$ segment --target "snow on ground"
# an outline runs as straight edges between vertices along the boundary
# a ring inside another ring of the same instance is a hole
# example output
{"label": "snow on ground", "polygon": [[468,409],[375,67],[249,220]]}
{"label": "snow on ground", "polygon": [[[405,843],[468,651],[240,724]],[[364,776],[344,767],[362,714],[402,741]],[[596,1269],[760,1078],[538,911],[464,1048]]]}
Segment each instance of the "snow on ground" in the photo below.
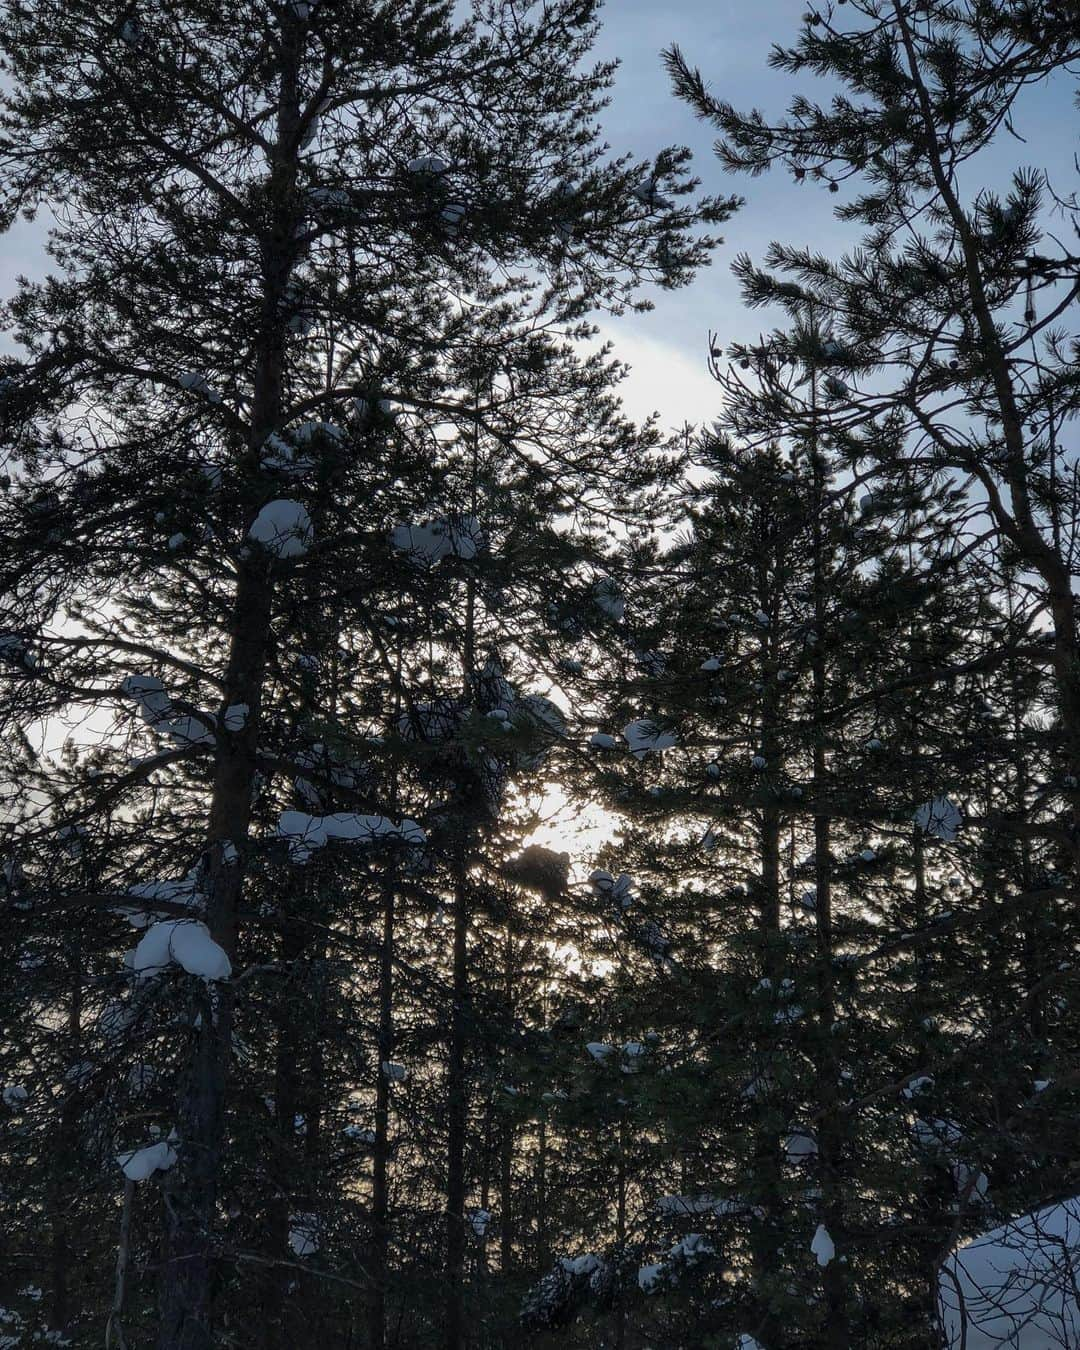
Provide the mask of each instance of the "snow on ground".
{"label": "snow on ground", "polygon": [[966,1243],[946,1258],[939,1280],[939,1307],[948,1350],[1076,1350],[1080,1338],[1080,1196],[1018,1217]]}

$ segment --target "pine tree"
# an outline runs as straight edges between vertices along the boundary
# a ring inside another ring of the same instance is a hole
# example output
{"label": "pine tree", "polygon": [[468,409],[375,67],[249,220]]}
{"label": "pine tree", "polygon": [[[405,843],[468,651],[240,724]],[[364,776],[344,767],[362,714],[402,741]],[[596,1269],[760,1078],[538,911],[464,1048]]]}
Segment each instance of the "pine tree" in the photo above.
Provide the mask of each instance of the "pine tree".
{"label": "pine tree", "polygon": [[1005,199],[985,188],[964,205],[964,166],[1007,128],[1028,84],[1058,76],[1075,53],[1076,33],[1062,10],[1018,4],[896,3],[807,12],[797,47],[775,49],[770,63],[786,73],[835,75],[846,89],[827,109],[797,95],[788,117],[772,126],[759,112],[745,117],[709,91],[675,47],[666,55],[677,92],[722,132],[718,154],[727,168],[756,173],[783,164],[799,183],[824,183],[834,192],[861,179],[867,191],[837,208],[839,218],[865,226],[863,247],[838,263],[790,245],[773,244],[761,270],[745,258],[737,266],[750,304],[812,297],[820,323],[834,333],[836,371],[828,390],[838,431],[855,431],[891,417],[904,429],[903,455],[930,474],[945,470],[970,483],[1004,550],[1038,576],[1052,647],[1064,755],[1075,758],[1078,719],[1076,626],[1067,540],[1075,502],[1059,471],[1058,432],[1074,408],[1075,387],[1067,337],[1053,326],[1071,307],[1075,259],[1038,255],[1047,197],[1039,170],[1017,170]]}
{"label": "pine tree", "polygon": [[[956,917],[929,908],[941,867],[931,849],[971,854],[947,820],[955,796],[978,818],[983,770],[1016,750],[988,739],[970,688],[1023,649],[1021,635],[973,591],[974,581],[945,528],[958,493],[915,489],[901,474],[868,494],[821,434],[794,437],[789,459],[767,446],[738,449],[715,435],[702,438],[692,536],[653,566],[656,598],[643,583],[632,611],[638,648],[666,654],[646,679],[623,685],[612,725],[634,711],[649,713],[654,731],[669,727],[663,768],[617,790],[619,812],[636,823],[615,855],[634,872],[669,934],[668,969],[646,1004],[654,1026],[670,1019],[675,988],[681,1007],[660,1038],[682,1048],[704,1039],[658,1111],[681,1150],[692,1149],[694,1182],[670,1208],[719,1246],[740,1243],[755,1277],[741,1298],[700,1310],[701,1326],[747,1328],[766,1345],[839,1343],[926,1344],[932,1335],[934,1254],[953,1229],[957,1202],[969,1222],[985,1203],[995,1132],[968,1099],[986,1089],[981,1050],[966,1056],[959,988],[972,989],[972,971],[950,972],[963,957],[948,933]],[[745,433],[775,427],[776,409],[766,383],[760,414],[738,356],[732,373],[716,368],[729,393],[724,415]],[[819,384],[820,334],[803,329],[788,352],[788,389]],[[958,922],[980,942],[1000,919],[982,903]],[[934,1104],[906,1088],[947,1063]],[[1025,1053],[1012,1046],[998,1084],[1015,1074]],[[822,1299],[815,1290],[810,1240],[821,1262]],[[709,1140],[701,1120],[730,1122]],[[976,999],[993,1008],[993,994],[976,984]],[[892,1250],[904,1259],[882,1266],[880,1254]],[[905,961],[909,943],[918,952],[914,972]],[[911,1128],[902,1114],[915,1099]]]}
{"label": "pine tree", "polygon": [[[14,86],[3,102],[4,219],[63,197],[66,208],[49,245],[58,276],[21,289],[5,314],[27,357],[5,370],[3,414],[14,483],[5,510],[9,636],[19,719],[55,718],[75,700],[136,709],[159,748],[124,771],[108,749],[95,794],[16,831],[16,856],[58,828],[100,823],[105,806],[134,826],[109,860],[114,898],[136,879],[150,908],[145,943],[175,932],[198,947],[186,963],[204,982],[138,980],[139,1017],[169,1015],[191,1030],[170,1045],[175,1134],[153,1145],[165,1168],[159,1345],[207,1345],[223,1287],[235,1288],[243,1261],[227,1274],[215,1216],[245,1154],[226,1154],[227,1090],[250,1011],[226,972],[240,964],[292,969],[276,998],[275,1167],[289,1171],[298,1154],[291,1117],[311,1113],[301,1153],[317,1157],[327,1071],[321,1048],[323,942],[295,929],[308,905],[325,930],[341,896],[289,871],[307,851],[284,831],[285,873],[264,870],[262,831],[280,805],[273,778],[291,765],[325,811],[339,792],[385,817],[387,776],[349,782],[340,727],[352,699],[376,700],[379,681],[354,691],[336,656],[325,680],[308,678],[338,632],[364,633],[372,663],[386,674],[380,584],[370,569],[395,519],[413,522],[454,476],[433,452],[446,425],[474,425],[515,452],[523,476],[546,433],[529,411],[543,395],[566,403],[564,434],[605,426],[592,452],[594,474],[629,440],[602,397],[612,375],[604,357],[582,364],[553,338],[593,308],[642,305],[641,283],[682,284],[710,247],[689,227],[725,216],[731,202],[676,203],[690,188],[682,152],[663,152],[651,166],[603,159],[593,124],[611,68],[578,69],[596,30],[591,5],[552,5],[526,19],[512,5],[455,25],[449,5],[147,5],[124,12],[45,2],[12,10],[0,31]],[[280,1244],[306,1182],[275,1200],[270,1249],[243,1260],[284,1267]],[[588,458],[549,476],[552,503],[590,492]],[[276,875],[288,888],[273,928],[246,907]],[[469,531],[446,515],[438,537],[461,557]],[[596,416],[575,414],[565,401],[587,389],[601,396]],[[186,871],[187,883],[145,882],[149,854],[156,872]],[[310,762],[320,725],[336,739],[320,764]],[[476,352],[499,377],[476,396]],[[59,897],[70,910],[87,902],[69,876]],[[316,1019],[295,1038],[290,1028],[299,1008]],[[375,833],[418,839],[395,820]],[[242,1097],[255,1154],[260,1133]],[[541,279],[533,288],[516,275],[531,267]],[[299,1229],[293,1252],[316,1244]]]}
{"label": "pine tree", "polygon": [[[778,305],[788,322],[757,344],[733,343],[734,370],[724,380],[731,426],[760,439],[813,430],[829,438],[849,474],[866,480],[869,509],[900,491],[929,497],[932,481],[948,474],[951,499],[937,526],[940,585],[978,584],[984,594],[966,657],[927,650],[922,622],[909,633],[911,670],[897,673],[897,702],[908,704],[904,785],[909,788],[927,764],[925,701],[935,688],[961,696],[937,730],[931,752],[966,801],[970,824],[955,848],[963,858],[950,879],[942,876],[939,848],[916,823],[911,842],[912,891],[893,916],[912,929],[897,940],[913,953],[918,1016],[905,1034],[904,1054],[919,1062],[929,1095],[915,1124],[927,1170],[916,1221],[956,1234],[980,1222],[986,1192],[1005,1209],[1022,1170],[1025,1205],[1057,1195],[1036,1180],[1046,1160],[1036,1143],[1014,1148],[999,1122],[1022,1120],[1038,1041],[1025,1043],[1028,1015],[1003,1016],[997,982],[1023,970],[1025,1010],[1045,1006],[1042,991],[1060,980],[1061,907],[1074,888],[1076,624],[1071,588],[1074,496],[1062,463],[1061,432],[1073,413],[1072,340],[1057,327],[1073,306],[1074,258],[1042,254],[1050,192],[1039,170],[1018,170],[1005,196],[983,189],[967,201],[969,165],[1020,116],[1027,84],[1061,78],[1076,36],[1064,13],[1050,6],[898,4],[808,10],[797,46],[773,49],[772,65],[793,76],[811,73],[839,79],[842,88],[826,107],[798,93],[783,120],[742,114],[712,93],[675,48],[667,56],[678,93],[722,132],[717,151],[727,168],[755,173],[784,165],[804,191],[819,183],[838,195],[857,183],[864,189],[838,207],[839,219],[865,227],[861,246],[838,262],[789,244],[773,244],[761,265],[742,257],[735,267],[750,305]],[[828,337],[818,357],[823,387],[790,385],[790,362],[802,354],[806,313]],[[1020,677],[1034,700],[1027,715],[1013,709],[1006,731],[995,691]],[[1054,837],[1061,852],[1036,881],[1025,852]],[[932,1257],[913,1236],[910,1271],[921,1270],[933,1304]],[[1034,727],[1038,688],[1055,710],[1044,739]],[[1025,573],[1026,604],[1016,606],[1016,570]],[[753,367],[767,396],[738,374]],[[931,819],[938,788],[925,784]],[[950,1202],[949,1169],[961,1195]],[[960,1203],[960,1219],[948,1219],[949,1203]],[[1046,752],[1062,765],[1047,774]],[[1042,785],[1028,797],[1029,773]]]}

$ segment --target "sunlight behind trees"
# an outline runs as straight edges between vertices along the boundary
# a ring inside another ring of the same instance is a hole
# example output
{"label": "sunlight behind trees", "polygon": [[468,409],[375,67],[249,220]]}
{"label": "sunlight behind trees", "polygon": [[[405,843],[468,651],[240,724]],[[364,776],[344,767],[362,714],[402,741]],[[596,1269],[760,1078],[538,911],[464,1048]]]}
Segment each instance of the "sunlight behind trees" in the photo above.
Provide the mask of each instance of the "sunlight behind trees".
{"label": "sunlight behind trees", "polygon": [[[32,249],[0,312],[0,1195],[0,1344],[171,1350],[561,1350],[1071,1350],[1077,1339],[1077,854],[1080,847],[1080,503],[1075,170],[1044,110],[1073,107],[1080,40],[1073,12],[1048,0],[845,0],[803,13],[623,10],[591,0],[137,0],[25,0],[0,12],[0,219],[11,259]],[[650,86],[624,118],[609,104],[622,20],[661,38],[667,124]],[[750,81],[731,55],[763,34],[761,94],[788,109],[740,107]],[[694,159],[679,143],[688,116],[714,152]],[[706,36],[738,24],[712,73]]]}

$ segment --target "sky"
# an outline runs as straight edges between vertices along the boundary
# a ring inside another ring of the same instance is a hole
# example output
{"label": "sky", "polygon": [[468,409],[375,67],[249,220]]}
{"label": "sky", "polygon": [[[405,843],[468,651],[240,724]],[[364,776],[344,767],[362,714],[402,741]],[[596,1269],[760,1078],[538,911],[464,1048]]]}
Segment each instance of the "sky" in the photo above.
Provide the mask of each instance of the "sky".
{"label": "sky", "polygon": [[[745,311],[730,271],[731,262],[742,251],[760,261],[770,241],[809,246],[838,257],[858,236],[832,214],[849,192],[831,195],[824,185],[796,184],[782,170],[756,178],[725,173],[712,151],[716,133],[673,96],[659,53],[675,43],[706,78],[711,92],[743,111],[756,107],[776,119],[797,91],[825,102],[831,92],[825,83],[807,75],[796,88],[788,74],[768,69],[767,58],[773,44],[794,45],[809,0],[646,0],[607,0],[598,56],[621,60],[603,130],[614,151],[629,149],[646,156],[665,144],[688,145],[694,152],[695,171],[707,194],[745,196],[747,204],[719,230],[724,238],[711,263],[688,289],[668,294],[656,292],[654,313],[622,318],[604,329],[619,357],[636,367],[624,391],[625,406],[637,417],[658,409],[666,426],[714,419],[719,390],[705,369],[709,329],[717,331],[721,344],[751,340],[771,326],[767,311]],[[1014,168],[1031,165],[1048,167],[1059,192],[1075,190],[1078,118],[1072,82],[1065,78],[1042,90],[1030,91],[1018,107],[1017,129],[1027,143],[1004,136],[973,165],[962,185],[969,196],[985,185],[1005,187]]]}
{"label": "sky", "polygon": [[[817,248],[835,256],[855,241],[855,234],[834,219],[833,209],[844,200],[809,182],[797,187],[783,171],[755,178],[725,174],[712,152],[714,132],[672,95],[660,53],[675,42],[704,73],[712,91],[740,108],[760,107],[767,115],[778,117],[795,91],[788,75],[767,68],[770,46],[795,41],[806,0],[606,0],[596,58],[621,61],[601,128],[615,155],[628,151],[650,159],[663,145],[689,145],[705,193],[746,196],[746,204],[720,231],[725,241],[691,286],[672,293],[653,291],[654,312],[603,322],[601,335],[615,344],[615,355],[633,367],[621,393],[629,413],[640,419],[657,410],[665,428],[710,421],[717,415],[718,389],[706,370],[709,329],[717,331],[721,343],[752,340],[771,325],[767,312],[743,310],[729,268],[738,252],[760,259],[771,240]],[[1068,80],[1058,80],[1052,88],[1028,96],[1017,125],[1027,144],[1005,137],[971,171],[969,194],[985,183],[1004,184],[1013,167],[1026,164],[1050,166],[1059,190],[1074,190],[1077,117]],[[18,271],[39,272],[44,225],[20,223],[0,241],[0,295],[10,294]],[[807,76],[800,89],[812,97],[828,96],[828,88]]]}

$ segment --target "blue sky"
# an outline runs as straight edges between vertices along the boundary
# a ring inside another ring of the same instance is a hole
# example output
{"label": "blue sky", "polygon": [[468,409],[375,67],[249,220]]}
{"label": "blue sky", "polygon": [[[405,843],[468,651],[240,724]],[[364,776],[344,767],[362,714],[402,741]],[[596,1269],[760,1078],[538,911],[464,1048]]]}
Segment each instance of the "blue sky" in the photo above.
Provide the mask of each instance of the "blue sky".
{"label": "blue sky", "polygon": [[[724,175],[712,152],[713,132],[673,97],[659,54],[674,41],[699,65],[716,93],[745,109],[755,106],[776,117],[795,91],[787,76],[767,68],[770,45],[793,41],[808,0],[640,0],[607,0],[597,58],[619,58],[612,104],[604,115],[603,130],[615,153],[631,151],[646,158],[667,143],[690,145],[705,192],[745,195],[748,204],[721,230],[726,240],[692,286],[676,293],[655,293],[655,312],[605,323],[602,334],[616,342],[616,354],[634,367],[623,393],[628,410],[637,417],[658,409],[666,426],[715,417],[717,389],[705,370],[708,329],[717,329],[722,342],[750,339],[769,323],[767,314],[743,311],[728,267],[740,250],[760,258],[771,239],[817,247],[835,255],[856,238],[832,217],[839,199],[811,182],[798,187],[782,172],[755,179]],[[1004,185],[1013,166],[1034,163],[1052,168],[1059,191],[1074,188],[1077,117],[1068,78],[1029,95],[1020,111],[1019,128],[1028,144],[1005,138],[973,168],[968,192],[988,181]],[[40,270],[43,226],[20,223],[0,241],[0,294],[10,294],[15,273]],[[801,88],[811,96],[828,92],[809,78]]]}
{"label": "blue sky", "polygon": [[[708,330],[716,329],[722,342],[751,339],[770,326],[768,312],[743,310],[729,268],[740,251],[760,259],[771,240],[815,247],[835,256],[854,243],[858,234],[834,219],[833,210],[844,199],[808,182],[798,187],[783,171],[755,178],[725,174],[711,149],[716,134],[673,97],[659,53],[674,42],[700,68],[714,93],[747,111],[756,106],[767,115],[779,116],[796,90],[788,75],[770,70],[766,62],[772,44],[792,45],[809,0],[671,0],[664,6],[652,0],[606,0],[599,56],[620,58],[612,105],[605,116],[605,134],[614,151],[631,150],[646,155],[662,144],[686,144],[694,150],[696,170],[706,192],[744,195],[747,204],[721,230],[725,241],[691,287],[672,294],[656,293],[654,313],[626,317],[604,328],[620,356],[635,367],[624,394],[627,407],[639,417],[656,407],[666,425],[713,418],[717,389],[705,371]],[[1029,91],[1018,108],[1017,127],[1026,144],[1005,136],[972,166],[963,187],[970,196],[987,183],[1004,189],[1014,168],[1033,165],[1050,169],[1057,190],[1065,195],[1076,188],[1077,115],[1073,84],[1066,75],[1045,88]],[[808,76],[798,88],[809,97],[828,98],[828,86]]]}

